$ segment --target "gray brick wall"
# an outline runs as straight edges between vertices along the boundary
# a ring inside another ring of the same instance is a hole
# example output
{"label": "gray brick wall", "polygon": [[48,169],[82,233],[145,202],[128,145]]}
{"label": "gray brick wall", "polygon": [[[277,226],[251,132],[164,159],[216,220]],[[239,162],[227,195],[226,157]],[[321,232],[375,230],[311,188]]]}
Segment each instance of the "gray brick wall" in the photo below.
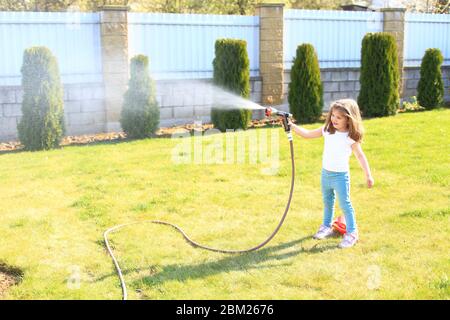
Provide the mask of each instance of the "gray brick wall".
{"label": "gray brick wall", "polygon": [[[200,81],[180,80],[155,81],[156,89],[156,97],[160,107],[160,126],[169,126],[197,121],[210,122],[210,111],[213,99],[210,89],[211,80]],[[76,135],[106,132],[105,95],[102,83],[90,84],[64,85],[64,104],[67,135]],[[20,86],[14,87],[0,87],[0,141],[6,141],[17,140],[17,124],[22,116],[21,105],[23,92]],[[262,83],[261,78],[252,78],[250,100],[260,104]],[[254,118],[260,118],[262,113],[254,112]]]}
{"label": "gray brick wall", "polygon": [[[321,77],[324,89],[324,111],[328,110],[331,102],[338,99],[347,98],[357,99],[360,89],[359,77],[360,73],[359,68],[349,68],[345,69],[321,69]],[[420,78],[420,68],[418,67],[413,68],[409,67],[405,67],[403,75],[403,100],[417,95],[417,85]],[[445,90],[445,101],[450,101],[450,66],[446,66],[442,68],[442,72]],[[287,98],[288,92],[288,86],[290,82],[290,70],[286,70],[284,78],[284,95],[283,108],[287,110],[288,108],[288,102]]]}
{"label": "gray brick wall", "polygon": [[[197,121],[210,122],[210,111],[213,100],[212,93],[207,90],[212,80],[165,80],[155,82],[156,88],[156,97],[160,107],[160,126],[169,126]],[[104,89],[101,83],[90,84],[64,85],[64,101],[67,135],[75,135],[104,132],[106,128],[106,117],[104,103]],[[343,98],[352,98],[356,100],[360,90],[359,77],[360,73],[358,68],[348,68],[346,69],[321,69],[321,77],[324,87],[324,111],[328,110],[330,103],[335,100]],[[17,140],[17,124],[21,117],[21,107],[23,92],[20,86],[14,87],[0,87],[0,141]],[[403,90],[403,99],[417,95],[417,86],[420,76],[420,68],[412,68],[408,67],[404,69]],[[261,104],[262,84],[261,78],[255,77],[251,79],[251,91],[250,100]],[[443,67],[442,70],[445,89],[445,100],[450,102],[450,67]],[[283,86],[284,94],[283,104],[279,108],[283,110],[288,110],[287,92],[290,81],[290,71],[286,70],[284,76],[284,82]],[[263,118],[263,111],[256,111],[252,114],[254,119]]]}
{"label": "gray brick wall", "polygon": [[[323,111],[328,110],[331,102],[338,99],[347,98],[352,98],[356,100],[359,92],[359,74],[360,76],[359,68],[338,69],[330,68],[328,69],[321,69],[321,78],[323,85],[324,93],[323,91],[324,104]],[[287,109],[288,103],[288,86],[290,82],[290,70],[285,70],[284,81],[284,98],[283,103]]]}
{"label": "gray brick wall", "polygon": [[[67,131],[67,135],[77,135],[104,131],[105,123],[104,93],[102,84],[94,83],[96,84],[70,85],[64,85],[64,98],[65,120]],[[19,85],[12,87],[0,87],[0,141],[8,141],[17,139],[17,124],[22,116],[21,107],[23,91]]]}
{"label": "gray brick wall", "polygon": [[[211,89],[212,80],[207,80],[165,80],[155,81],[156,89],[156,97],[160,107],[160,125],[164,127],[180,124],[189,123],[196,121],[210,122],[210,111],[214,98]],[[250,96],[250,100],[257,103],[261,103],[262,81],[259,77],[255,77],[250,80],[251,91]],[[260,112],[254,112],[254,118],[260,118]]]}
{"label": "gray brick wall", "polygon": [[[420,67],[404,67],[403,96],[405,99],[409,98],[413,96],[417,96],[417,87],[420,77]],[[450,66],[446,66],[441,68],[444,85],[444,101],[450,101]]]}

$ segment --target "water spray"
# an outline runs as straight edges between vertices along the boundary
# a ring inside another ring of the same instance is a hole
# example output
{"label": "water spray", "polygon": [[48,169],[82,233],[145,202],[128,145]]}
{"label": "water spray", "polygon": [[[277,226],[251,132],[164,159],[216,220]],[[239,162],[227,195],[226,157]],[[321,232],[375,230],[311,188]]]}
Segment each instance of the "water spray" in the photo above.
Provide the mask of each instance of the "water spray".
{"label": "water spray", "polygon": [[[210,251],[228,254],[242,254],[258,250],[262,248],[273,239],[280,229],[286,217],[290,207],[294,189],[295,173],[295,169],[292,134],[288,119],[292,117],[290,113],[278,110],[272,107],[267,107],[264,114],[268,117],[275,115],[281,117],[284,129],[287,134],[290,147],[291,165],[291,178],[290,191],[284,212],[277,226],[270,236],[264,241],[253,247],[241,250],[230,250],[210,247],[199,243],[191,239],[181,228],[174,224],[165,221],[155,220],[149,220],[139,221],[118,225],[107,229],[104,233],[104,239],[106,247],[115,265],[122,289],[123,296],[123,300],[127,300],[127,291],[126,286],[122,272],[118,262],[114,255],[108,239],[108,234],[119,229],[136,224],[148,223],[152,223],[166,225],[172,227],[176,230],[181,233],[185,240],[194,247],[204,249]],[[272,105],[272,98],[270,95],[267,100]]]}

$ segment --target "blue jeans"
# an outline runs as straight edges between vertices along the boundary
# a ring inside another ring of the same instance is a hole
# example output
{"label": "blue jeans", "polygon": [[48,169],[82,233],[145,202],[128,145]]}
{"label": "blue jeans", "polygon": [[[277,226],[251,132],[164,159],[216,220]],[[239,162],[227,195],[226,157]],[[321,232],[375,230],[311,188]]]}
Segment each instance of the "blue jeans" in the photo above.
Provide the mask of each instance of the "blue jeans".
{"label": "blue jeans", "polygon": [[322,192],[324,207],[323,224],[330,227],[332,223],[334,213],[335,195],[337,192],[340,206],[344,214],[346,222],[346,229],[348,233],[356,231],[357,227],[355,219],[355,213],[350,200],[350,177],[349,172],[333,172],[322,168],[321,183]]}

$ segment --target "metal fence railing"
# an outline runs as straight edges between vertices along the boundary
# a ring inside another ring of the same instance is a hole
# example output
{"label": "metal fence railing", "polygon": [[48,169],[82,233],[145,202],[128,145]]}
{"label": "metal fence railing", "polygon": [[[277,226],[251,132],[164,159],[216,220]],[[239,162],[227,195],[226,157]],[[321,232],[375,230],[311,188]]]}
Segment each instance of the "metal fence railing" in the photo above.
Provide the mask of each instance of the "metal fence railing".
{"label": "metal fence railing", "polygon": [[128,17],[129,31],[129,53],[130,57],[140,53],[147,55],[150,60],[150,69],[155,79],[211,78],[213,71],[212,63],[214,56],[214,45],[216,40],[220,38],[229,38],[242,39],[246,41],[250,64],[251,77],[259,74],[259,17],[255,16],[183,14],[139,13],[129,13]]}
{"label": "metal fence railing", "polygon": [[318,55],[319,63],[321,68],[335,68],[360,67],[360,52],[362,39],[367,32],[380,32],[383,28],[383,15],[379,12],[341,11],[315,10],[286,10],[284,14],[284,63],[285,69],[290,69],[295,56],[297,47],[303,43],[309,43],[314,46]]}
{"label": "metal fence railing", "polygon": [[101,50],[101,45],[99,17],[99,13],[61,12],[0,12],[0,85],[21,85],[21,70],[24,49],[34,46],[47,46],[57,58],[63,83],[95,82],[102,81]]}
{"label": "metal fence railing", "polygon": [[450,65],[450,15],[446,14],[433,14],[405,13],[405,34],[404,57],[404,66],[412,66],[410,67],[420,66],[423,55],[428,48],[436,48],[440,49],[444,57],[444,65]]}

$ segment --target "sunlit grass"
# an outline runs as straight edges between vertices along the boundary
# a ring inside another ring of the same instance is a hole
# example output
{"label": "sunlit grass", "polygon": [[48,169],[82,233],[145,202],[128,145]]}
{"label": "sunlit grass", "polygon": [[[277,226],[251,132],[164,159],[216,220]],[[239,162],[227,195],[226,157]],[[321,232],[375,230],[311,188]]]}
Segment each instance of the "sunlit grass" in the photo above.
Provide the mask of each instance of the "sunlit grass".
{"label": "sunlit grass", "polygon": [[[320,182],[322,139],[308,140],[295,138],[296,187],[291,209],[281,231],[268,246],[257,252],[243,255],[226,255],[199,250],[188,245],[179,234],[166,226],[144,223],[125,228],[111,235],[112,243],[125,274],[131,299],[434,299],[449,299],[450,243],[449,141],[450,109],[425,112],[400,114],[394,117],[365,120],[366,136],[363,148],[369,160],[375,180],[374,189],[367,189],[364,175],[355,158],[351,159],[351,196],[357,215],[361,240],[356,247],[346,250],[337,250],[338,238],[318,242],[310,238],[321,223],[322,213]],[[272,232],[282,214],[288,194],[290,178],[289,147],[281,129],[258,129],[258,134],[280,134],[280,170],[274,175],[262,174],[265,163],[217,164],[174,164],[171,153],[181,140],[158,139],[89,146],[79,146],[44,152],[24,152],[0,155],[0,261],[23,270],[23,280],[7,292],[5,299],[121,299],[121,292],[117,276],[102,240],[103,230],[116,224],[147,219],[162,219],[178,224],[195,240],[211,246],[233,249],[244,249],[259,243]],[[205,138],[205,146],[212,138]]]}

